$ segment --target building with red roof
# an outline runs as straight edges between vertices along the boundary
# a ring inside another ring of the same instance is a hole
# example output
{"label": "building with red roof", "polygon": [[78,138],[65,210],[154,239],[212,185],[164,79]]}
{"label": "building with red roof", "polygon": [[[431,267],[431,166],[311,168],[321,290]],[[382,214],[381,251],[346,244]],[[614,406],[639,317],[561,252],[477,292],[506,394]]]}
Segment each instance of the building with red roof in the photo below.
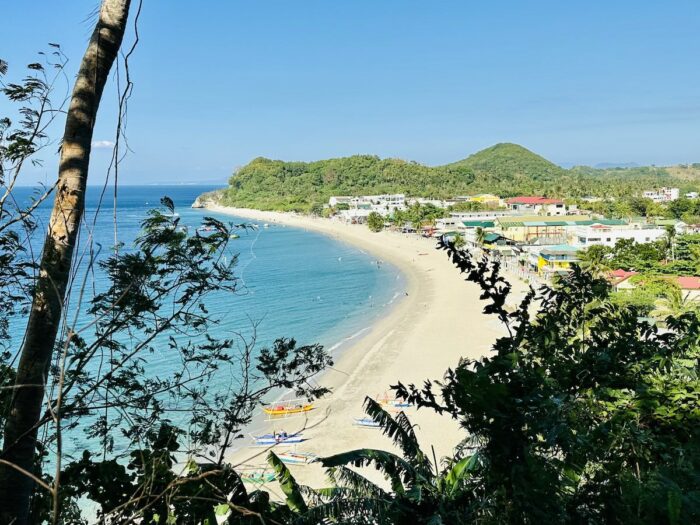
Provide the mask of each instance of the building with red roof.
{"label": "building with red roof", "polygon": [[544,197],[542,196],[519,196],[506,199],[506,205],[511,210],[520,212],[524,214],[545,215],[549,216],[566,215],[568,211],[577,209],[575,206],[567,208],[563,200]]}

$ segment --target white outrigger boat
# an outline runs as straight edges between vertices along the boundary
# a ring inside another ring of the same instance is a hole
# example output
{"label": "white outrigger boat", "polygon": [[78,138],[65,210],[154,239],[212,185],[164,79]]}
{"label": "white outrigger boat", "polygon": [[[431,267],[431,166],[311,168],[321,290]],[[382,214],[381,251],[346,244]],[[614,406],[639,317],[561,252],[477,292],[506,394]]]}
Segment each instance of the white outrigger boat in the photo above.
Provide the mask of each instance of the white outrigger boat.
{"label": "white outrigger boat", "polygon": [[381,424],[373,419],[368,417],[362,418],[354,418],[354,425],[367,428],[380,428]]}
{"label": "white outrigger boat", "polygon": [[303,465],[312,463],[318,460],[318,456],[310,453],[294,452],[282,452],[276,454],[281,461],[286,464],[296,464]]}
{"label": "white outrigger boat", "polygon": [[285,432],[266,434],[258,436],[252,435],[255,446],[271,446],[283,444],[285,445],[290,444],[296,444],[304,441],[302,433],[298,433],[288,434]]}

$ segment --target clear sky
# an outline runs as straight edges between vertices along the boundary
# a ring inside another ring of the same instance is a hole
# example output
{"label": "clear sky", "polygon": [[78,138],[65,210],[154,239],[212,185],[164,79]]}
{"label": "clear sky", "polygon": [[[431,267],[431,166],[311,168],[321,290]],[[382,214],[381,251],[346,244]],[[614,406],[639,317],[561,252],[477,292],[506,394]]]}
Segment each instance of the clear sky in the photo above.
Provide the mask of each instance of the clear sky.
{"label": "clear sky", "polygon": [[[700,160],[700,2],[696,0],[554,0],[546,1],[270,0],[226,1],[145,0],[139,26],[141,39],[131,64],[135,87],[128,114],[128,136],[132,152],[121,168],[124,183],[225,181],[234,168],[258,156],[292,160],[307,160],[363,153],[405,158],[428,164],[449,163],[497,142],[517,142],[562,165],[625,162],[660,165]],[[60,43],[71,60],[70,70],[73,75],[88,39],[97,0],[32,1],[3,4],[0,22],[0,56],[10,63],[10,80],[50,42]],[[100,112],[96,140],[113,140],[116,90],[109,89]],[[31,181],[55,178],[55,159],[47,152],[44,166],[27,174]],[[94,167],[103,169],[109,152],[104,148],[94,150]],[[0,101],[0,116],[7,106]]]}

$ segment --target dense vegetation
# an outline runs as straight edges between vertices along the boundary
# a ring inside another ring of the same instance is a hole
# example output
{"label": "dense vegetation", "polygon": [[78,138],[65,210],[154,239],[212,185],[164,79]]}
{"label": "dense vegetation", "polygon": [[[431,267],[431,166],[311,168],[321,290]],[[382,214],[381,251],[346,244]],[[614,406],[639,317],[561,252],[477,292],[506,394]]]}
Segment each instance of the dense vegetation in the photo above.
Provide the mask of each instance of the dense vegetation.
{"label": "dense vegetation", "polygon": [[700,275],[700,234],[676,235],[673,228],[668,228],[666,237],[656,242],[644,243],[636,243],[632,240],[620,239],[613,248],[597,244],[580,253],[582,264],[593,272],[602,274],[610,271],[620,269],[627,271],[638,272],[628,281],[634,287],[611,293],[613,303],[635,307],[641,315],[649,315],[662,320],[667,314],[678,314],[689,311],[700,312],[700,302],[687,292],[682,291],[674,276],[691,276]]}
{"label": "dense vegetation", "polygon": [[311,162],[289,162],[258,158],[238,170],[229,180],[229,187],[218,194],[223,203],[234,206],[276,210],[292,210],[309,212],[315,207],[325,204],[331,195],[359,195],[401,192],[411,196],[446,198],[458,195],[486,192],[507,196],[519,194],[543,194],[551,196],[574,198],[589,196],[611,197],[628,196],[663,185],[676,184],[684,190],[696,189],[700,179],[699,171],[690,168],[673,170],[673,175],[668,169],[651,167],[599,169],[580,167],[566,170],[518,145],[505,143],[492,146],[460,161],[442,166],[431,167],[398,159],[382,159],[376,156],[362,155]]}

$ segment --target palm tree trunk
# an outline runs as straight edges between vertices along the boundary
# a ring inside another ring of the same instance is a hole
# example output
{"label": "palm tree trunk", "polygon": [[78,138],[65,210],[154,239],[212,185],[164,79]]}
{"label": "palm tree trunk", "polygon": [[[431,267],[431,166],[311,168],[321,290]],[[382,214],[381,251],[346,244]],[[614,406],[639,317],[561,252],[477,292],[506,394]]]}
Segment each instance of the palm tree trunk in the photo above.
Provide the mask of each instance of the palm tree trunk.
{"label": "palm tree trunk", "polygon": [[7,462],[0,463],[0,524],[26,525],[28,518],[31,495],[34,489],[34,481],[8,463],[35,474],[39,472],[36,462],[36,448],[37,428],[40,420],[47,376],[60,323],[76,241],[83,213],[93,130],[99,105],[108,74],[116,58],[125,32],[130,0],[103,0],[98,21],[81,63],[74,87],[65,125],[54,204],[45,241],[24,343],[21,351],[12,403],[4,429],[3,449],[0,457]]}

